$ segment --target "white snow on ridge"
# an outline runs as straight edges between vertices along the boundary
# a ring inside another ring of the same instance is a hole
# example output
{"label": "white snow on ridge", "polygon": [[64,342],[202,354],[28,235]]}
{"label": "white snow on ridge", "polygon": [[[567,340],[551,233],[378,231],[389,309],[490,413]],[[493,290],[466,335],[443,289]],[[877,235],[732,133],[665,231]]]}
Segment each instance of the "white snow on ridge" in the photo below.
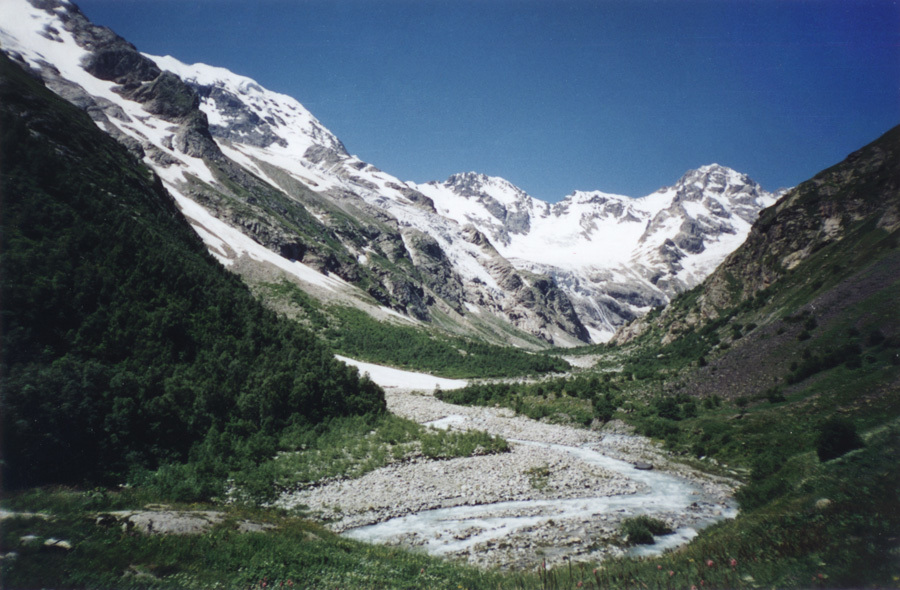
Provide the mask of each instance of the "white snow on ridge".
{"label": "white snow on ridge", "polygon": [[[291,97],[266,90],[252,79],[234,74],[224,69],[201,64],[188,65],[168,56],[161,57],[149,55],[162,68],[169,70],[191,83],[219,87],[236,95],[262,119],[268,121],[285,145],[274,143],[265,148],[240,142],[222,142],[220,146],[226,155],[275,186],[276,182],[255,164],[254,159],[273,164],[314,191],[345,190],[356,194],[369,204],[388,211],[403,226],[413,227],[437,239],[445,253],[463,278],[482,282],[503,296],[495,280],[479,261],[484,256],[479,248],[462,239],[461,226],[449,219],[435,215],[410,202],[399,189],[410,186],[398,179],[346,153],[340,141],[326,129],[298,102]],[[200,106],[210,120],[226,126],[231,122],[218,111],[214,100],[203,99]],[[310,147],[327,148],[332,157],[316,164],[305,157]]]}
{"label": "white snow on ridge", "polygon": [[304,281],[333,292],[354,288],[338,276],[326,276],[298,261],[291,261],[262,246],[249,237],[213,216],[204,208],[192,200],[180,194],[176,188],[169,186],[170,190],[175,196],[176,200],[184,215],[207,245],[211,253],[225,266],[231,266],[238,257],[246,255],[255,260],[270,263]]}
{"label": "white snow on ridge", "polygon": [[[260,114],[277,131],[277,135],[287,142],[288,147],[270,146],[269,150],[275,154],[302,156],[306,149],[313,145],[322,145],[343,153],[343,147],[340,141],[317,120],[302,104],[292,97],[266,89],[253,79],[234,73],[227,69],[200,63],[186,64],[171,56],[158,56],[144,54],[161,68],[173,72],[185,81],[203,86],[219,87],[233,94]],[[201,108],[206,114],[211,125],[226,126],[231,122],[218,107],[213,99],[204,98],[201,102]]]}
{"label": "white snow on ridge", "polygon": [[[34,7],[25,0],[4,0],[0,7],[0,45],[7,51],[15,51],[36,68],[45,63],[52,64],[63,78],[79,85],[90,95],[108,100],[122,108],[130,120],[126,122],[110,118],[108,125],[115,125],[123,132],[145,145],[149,143],[179,161],[180,165],[160,166],[147,158],[146,162],[163,180],[185,215],[216,258],[226,266],[233,264],[236,257],[246,255],[256,260],[269,262],[306,282],[332,291],[345,290],[352,287],[338,277],[326,276],[299,262],[288,260],[259,244],[236,229],[215,218],[201,206],[182,194],[179,187],[185,180],[185,173],[189,173],[210,184],[215,183],[213,175],[202,159],[190,157],[167,147],[175,131],[172,126],[146,112],[140,103],[124,99],[119,93],[113,91],[114,83],[96,78],[82,68],[81,63],[87,52],[81,49],[56,15]],[[224,69],[205,66],[199,71],[210,79],[222,75],[236,79],[240,88],[262,92],[261,88],[248,78],[237,76]],[[287,110],[294,110],[316,122],[301,105],[289,97],[278,95]],[[180,63],[170,58],[161,58],[160,68],[172,70]],[[240,163],[261,176],[266,176],[246,157]]]}
{"label": "white snow on ridge", "polygon": [[[219,67],[202,64],[187,65],[169,56],[145,56],[199,88],[200,102],[224,155],[276,188],[284,174],[339,204],[360,205],[356,198],[386,213],[385,218],[398,227],[410,254],[415,256],[415,229],[435,239],[470,295],[462,303],[473,315],[486,311],[485,302],[494,310],[505,309],[510,298],[493,277],[503,265],[492,264],[492,249],[471,243],[470,225],[486,236],[494,248],[517,269],[552,276],[573,303],[594,341],[604,341],[628,314],[617,314],[613,300],[634,314],[665,301],[679,289],[699,283],[743,241],[758,210],[776,201],[744,175],[714,163],[689,172],[675,185],[638,198],[595,191],[576,191],[554,205],[535,199],[505,179],[470,172],[451,176],[447,181],[419,185],[404,182],[347,153],[340,141],[294,98],[265,89],[254,80]],[[111,117],[99,126],[137,139],[148,154],[144,161],[162,177],[212,253],[226,266],[242,255],[274,265],[311,284],[330,290],[351,288],[347,283],[286,259],[216,219],[179,192],[188,174],[215,185],[215,178],[202,159],[191,157],[170,148],[177,128],[113,91],[116,84],[94,78],[80,67],[85,55],[58,15],[34,7],[26,0],[0,0],[0,46],[38,68],[49,63],[58,70],[61,78],[82,87],[86,93],[120,106],[129,121]],[[417,190],[433,201],[436,213],[409,191]],[[365,265],[368,258],[350,244],[349,249]],[[309,211],[328,226],[328,218]],[[178,162],[169,166],[158,163],[167,160]],[[280,169],[276,174],[264,163]]]}
{"label": "white snow on ridge", "polygon": [[203,161],[173,150],[166,145],[173,134],[165,127],[164,122],[150,115],[140,103],[125,99],[113,90],[115,83],[99,79],[85,71],[81,64],[88,52],[79,47],[72,34],[66,30],[58,13],[49,13],[33,6],[26,0],[3,0],[0,4],[0,45],[5,51],[18,53],[26,62],[39,69],[45,63],[57,68],[61,77],[79,86],[92,96],[110,101],[120,107],[131,121],[126,122],[110,117],[108,125],[113,125],[142,144],[152,143],[156,147],[181,164],[162,169],[148,158],[144,161],[169,181],[182,180],[186,171],[206,182],[213,182],[213,175]]}

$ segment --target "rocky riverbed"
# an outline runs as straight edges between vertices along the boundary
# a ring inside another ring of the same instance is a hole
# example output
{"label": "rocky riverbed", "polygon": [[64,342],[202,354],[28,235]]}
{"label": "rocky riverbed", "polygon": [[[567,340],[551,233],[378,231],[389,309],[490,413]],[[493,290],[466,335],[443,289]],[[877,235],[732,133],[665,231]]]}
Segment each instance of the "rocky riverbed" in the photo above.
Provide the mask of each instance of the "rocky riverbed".
{"label": "rocky riverbed", "polygon": [[[461,407],[439,401],[430,394],[397,388],[386,389],[389,411],[433,427],[483,430],[511,441],[510,453],[445,460],[418,460],[393,464],[352,480],[336,481],[284,495],[278,503],[285,508],[304,506],[328,522],[331,529],[365,540],[415,547],[487,566],[520,567],[565,560],[598,560],[621,553],[619,526],[627,516],[646,513],[667,522],[677,533],[660,538],[660,546],[681,544],[695,534],[695,529],[735,513],[731,497],[736,482],[713,477],[669,461],[648,439],[632,435],[623,424],[611,424],[599,431],[542,423],[520,416],[505,408]],[[654,466],[650,471],[637,471],[633,465],[639,461]]]}

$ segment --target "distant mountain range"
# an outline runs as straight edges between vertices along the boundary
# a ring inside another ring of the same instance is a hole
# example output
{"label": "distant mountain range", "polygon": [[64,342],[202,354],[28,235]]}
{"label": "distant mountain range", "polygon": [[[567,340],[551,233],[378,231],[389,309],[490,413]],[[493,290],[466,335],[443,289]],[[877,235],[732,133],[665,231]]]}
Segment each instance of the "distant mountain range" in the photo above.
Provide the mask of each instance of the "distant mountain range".
{"label": "distant mountain range", "polygon": [[456,174],[445,181],[418,184],[402,181],[349,154],[339,139],[293,98],[264,89],[254,81],[221,68],[146,55],[108,29],[94,25],[72,4],[58,0],[7,0],[1,10],[0,41],[3,51],[62,97],[87,111],[97,124],[157,172],[213,255],[250,282],[286,277],[322,301],[355,305],[377,318],[406,323],[424,322],[448,331],[521,346],[571,345],[608,340],[620,326],[701,282],[745,240],[760,212],[778,199],[744,175],[723,166],[711,165],[690,171],[673,185],[641,198],[577,191],[555,204],[538,201],[504,179],[473,173]]}

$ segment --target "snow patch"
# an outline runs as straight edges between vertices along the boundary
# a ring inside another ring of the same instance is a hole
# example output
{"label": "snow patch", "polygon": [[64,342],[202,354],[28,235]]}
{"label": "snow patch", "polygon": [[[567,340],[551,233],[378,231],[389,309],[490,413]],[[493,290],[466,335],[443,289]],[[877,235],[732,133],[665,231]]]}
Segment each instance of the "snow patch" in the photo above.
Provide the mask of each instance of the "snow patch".
{"label": "snow patch", "polygon": [[359,369],[360,373],[368,374],[370,379],[382,387],[389,388],[400,388],[417,390],[430,391],[438,387],[444,390],[458,389],[466,386],[469,382],[465,380],[443,378],[421,373],[403,370],[354,360],[340,355],[336,355],[337,359]]}

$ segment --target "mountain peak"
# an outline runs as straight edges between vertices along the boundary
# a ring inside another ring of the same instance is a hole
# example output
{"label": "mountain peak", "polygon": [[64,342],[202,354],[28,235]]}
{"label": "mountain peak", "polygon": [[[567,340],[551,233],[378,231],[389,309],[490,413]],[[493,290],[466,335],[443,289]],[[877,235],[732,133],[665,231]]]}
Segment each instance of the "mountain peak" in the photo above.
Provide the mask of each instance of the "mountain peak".
{"label": "mountain peak", "polygon": [[481,197],[488,195],[494,199],[506,205],[532,199],[525,191],[503,178],[491,176],[476,172],[466,172],[451,175],[442,185],[451,189],[457,194],[464,197]]}
{"label": "mountain peak", "polygon": [[216,137],[265,148],[276,145],[286,150],[301,153],[313,146],[320,146],[344,156],[348,155],[342,143],[328,130],[300,103],[292,97],[265,89],[254,79],[234,73],[227,69],[200,63],[186,64],[171,56],[156,56],[144,54],[161,68],[177,75],[197,92],[201,100],[201,108],[209,117],[212,134]]}
{"label": "mountain peak", "polygon": [[739,172],[729,167],[714,163],[687,171],[676,184],[675,187],[687,185],[694,183],[700,183],[703,187],[719,185],[723,187],[746,185],[759,188],[759,185],[752,180],[745,174]]}

